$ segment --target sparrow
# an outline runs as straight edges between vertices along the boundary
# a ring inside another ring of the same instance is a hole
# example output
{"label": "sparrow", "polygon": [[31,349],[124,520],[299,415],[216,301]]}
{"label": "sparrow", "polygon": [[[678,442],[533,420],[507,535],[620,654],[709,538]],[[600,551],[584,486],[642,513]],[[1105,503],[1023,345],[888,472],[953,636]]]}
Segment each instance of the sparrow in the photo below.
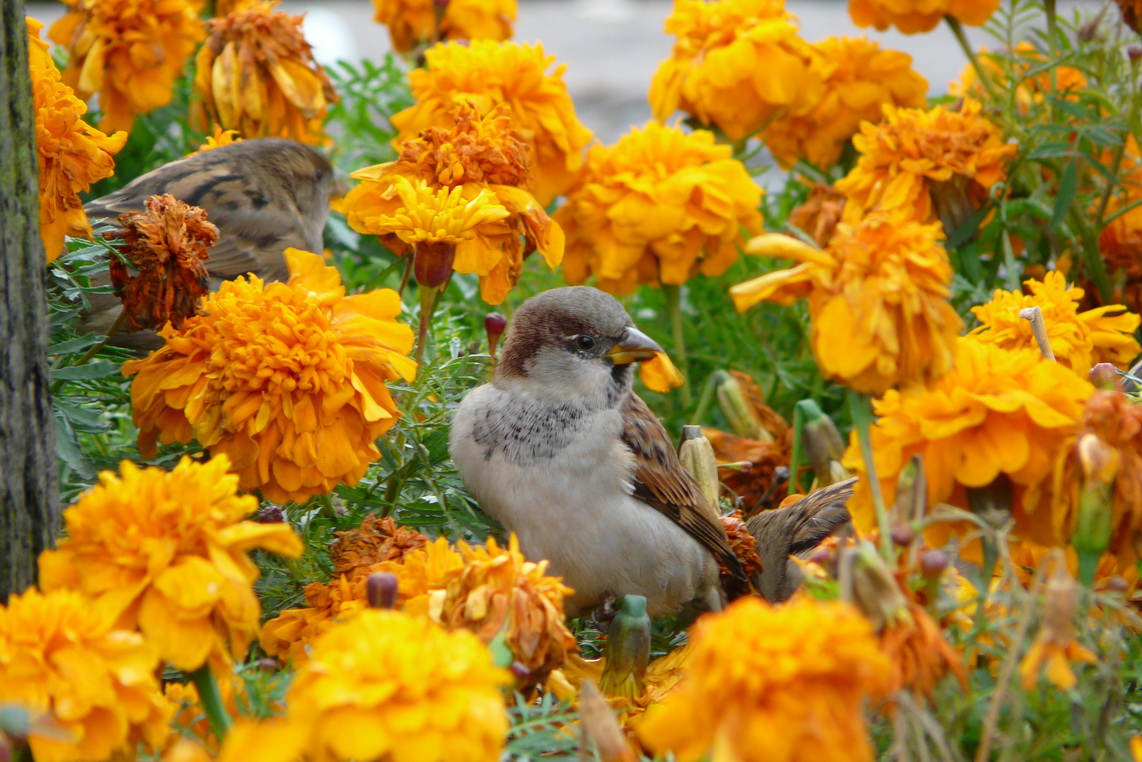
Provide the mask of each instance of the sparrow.
{"label": "sparrow", "polygon": [[[289,246],[313,252],[322,251],[324,226],[329,212],[334,171],[328,159],[318,151],[297,141],[280,138],[252,138],[181,158],[150,171],[111,194],[89,202],[84,207],[89,219],[115,222],[122,213],[143,211],[147,197],[168,192],[185,203],[205,209],[208,220],[219,228],[219,242],[211,248],[207,267],[214,290],[225,280],[252,273],[266,281],[286,280],[290,276],[282,253]],[[121,312],[118,298],[111,294],[90,295],[91,308],[82,325],[87,331],[105,334]],[[141,331],[136,335],[124,335],[120,343],[157,346],[158,340],[153,332]]]}
{"label": "sparrow", "polygon": [[[577,616],[630,593],[646,597],[648,615],[657,618],[687,609],[720,611],[727,599],[749,593],[751,586],[730,546],[718,512],[683,468],[664,426],[632,388],[632,365],[664,350],[637,328],[618,300],[589,286],[549,290],[524,302],[515,313],[491,382],[468,392],[455,413],[450,432],[450,451],[463,481],[483,510],[517,535],[522,552],[531,560],[548,559],[550,573],[560,576],[575,592],[564,602],[568,616]],[[731,570],[729,589],[723,590],[719,582],[719,560]]]}

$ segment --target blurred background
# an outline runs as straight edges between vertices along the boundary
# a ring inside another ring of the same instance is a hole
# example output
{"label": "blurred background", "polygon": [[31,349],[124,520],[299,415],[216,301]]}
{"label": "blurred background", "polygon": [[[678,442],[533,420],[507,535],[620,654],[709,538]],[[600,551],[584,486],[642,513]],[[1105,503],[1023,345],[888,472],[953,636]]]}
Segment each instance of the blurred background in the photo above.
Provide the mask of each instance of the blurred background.
{"label": "blurred background", "polygon": [[[650,118],[646,95],[654,70],[669,53],[674,37],[663,33],[663,24],[672,7],[672,0],[521,0],[515,38],[519,42],[541,42],[549,55],[566,68],[565,78],[581,121],[604,142],[611,143],[631,127]],[[928,79],[932,96],[946,92],[949,81],[957,78],[966,61],[951,34],[943,26],[930,33],[910,36],[894,31],[859,30],[851,21],[844,0],[787,0],[787,8],[800,19],[802,37],[812,43],[832,35],[867,36],[884,46],[911,54],[915,69]],[[388,31],[373,20],[373,5],[367,0],[320,0],[314,3],[292,0],[281,5],[287,12],[306,14],[306,32],[320,62],[327,64],[337,60],[381,59],[390,49]],[[27,13],[50,26],[66,9],[62,2],[28,2]],[[1102,4],[1093,0],[1061,2],[1059,14],[1069,16],[1077,10],[1093,11]],[[966,27],[971,44],[995,46],[980,28]]]}

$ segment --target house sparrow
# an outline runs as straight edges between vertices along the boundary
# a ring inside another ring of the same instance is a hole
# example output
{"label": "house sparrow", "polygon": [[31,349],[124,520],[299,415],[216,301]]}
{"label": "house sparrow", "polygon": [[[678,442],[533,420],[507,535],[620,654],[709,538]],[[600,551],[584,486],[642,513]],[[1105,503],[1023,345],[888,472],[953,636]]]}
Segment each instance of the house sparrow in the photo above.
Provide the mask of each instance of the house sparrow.
{"label": "house sparrow", "polygon": [[[334,174],[331,164],[321,153],[295,140],[278,138],[261,138],[244,140],[170,162],[139,177],[117,191],[84,206],[89,218],[115,221],[122,213],[143,211],[147,197],[168,192],[185,203],[205,209],[208,219],[219,228],[219,242],[211,248],[207,268],[215,290],[222,281],[252,272],[267,281],[284,280],[290,276],[282,253],[289,246],[320,253]],[[91,295],[91,311],[82,324],[88,332],[106,333],[121,310],[118,298],[110,294]],[[159,343],[153,331],[142,331],[120,337],[125,343],[144,346]]]}
{"label": "house sparrow", "polygon": [[[551,290],[529,299],[517,310],[491,382],[468,393],[457,410],[450,434],[450,449],[463,481],[485,511],[519,537],[521,549],[532,560],[549,559],[551,570],[576,591],[564,602],[571,617],[629,593],[645,596],[650,617],[674,614],[685,606],[719,610],[726,599],[751,590],[716,511],[682,467],[674,447],[658,419],[632,390],[632,363],[653,357],[663,349],[637,329],[617,299],[587,286]],[[719,585],[718,558],[731,570],[731,590],[723,591]]]}

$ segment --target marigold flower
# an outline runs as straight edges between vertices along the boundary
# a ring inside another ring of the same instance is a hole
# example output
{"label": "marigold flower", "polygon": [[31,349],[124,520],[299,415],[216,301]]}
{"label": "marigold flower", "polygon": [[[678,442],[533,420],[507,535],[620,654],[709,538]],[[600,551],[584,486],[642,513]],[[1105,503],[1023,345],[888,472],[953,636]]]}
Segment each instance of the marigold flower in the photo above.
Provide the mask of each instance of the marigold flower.
{"label": "marigold flower", "polygon": [[216,754],[199,743],[184,737],[179,738],[163,753],[162,762],[297,762],[301,760],[307,740],[308,728],[276,718],[256,721],[240,718],[234,722]]}
{"label": "marigold flower", "polygon": [[233,129],[225,130],[215,125],[211,135],[205,136],[205,141],[192,153],[196,154],[241,141],[238,130]]}
{"label": "marigold flower", "polygon": [[[1080,93],[1087,87],[1087,79],[1078,68],[1067,66],[1044,67],[1049,58],[1029,42],[1023,41],[1017,44],[1014,49],[997,56],[988,52],[986,48],[981,47],[977,60],[997,88],[1003,93],[1014,89],[1015,105],[1020,114],[1027,115],[1045,104],[1049,95],[1053,92],[1055,98],[1077,101]],[[962,70],[958,81],[950,83],[949,93],[956,96],[969,96],[979,99],[987,95],[985,88],[979,81],[975,65],[967,64]]]}
{"label": "marigold flower", "polygon": [[1061,557],[1055,557],[1052,575],[1046,586],[1044,618],[1039,631],[1020,664],[1019,668],[1024,690],[1032,690],[1038,682],[1039,674],[1046,665],[1046,678],[1061,690],[1071,690],[1078,682],[1070,665],[1071,660],[1092,664],[1097,663],[1096,655],[1075,640],[1072,621],[1077,603],[1077,585],[1066,569]]}
{"label": "marigold flower", "polygon": [[13,704],[27,710],[33,720],[28,742],[36,762],[77,762],[81,760],[133,759],[136,746],[143,741],[154,750],[161,747],[168,734],[169,710],[156,679],[157,657],[152,647],[139,634],[116,628],[113,614],[76,592],[61,590],[44,595],[32,587],[23,594],[11,593],[6,606],[0,604],[0,706]]}
{"label": "marigold flower", "polygon": [[416,104],[392,116],[391,122],[399,132],[393,143],[398,148],[428,127],[439,127],[449,131],[455,123],[454,108],[456,103],[467,102],[476,107],[481,115],[487,116],[497,104],[506,104],[512,126],[526,136],[532,173],[529,189],[543,207],[568,189],[584,162],[583,150],[593,135],[579,122],[563,79],[563,65],[547,73],[555,58],[545,55],[542,45],[526,45],[477,39],[467,46],[456,43],[438,44],[425,52],[426,67],[409,72],[409,81]]}
{"label": "marigold flower", "polygon": [[88,191],[92,184],[113,174],[114,156],[126,143],[127,135],[124,131],[109,136],[88,124],[81,118],[88,108],[62,80],[45,42],[39,37],[43,23],[28,17],[26,21],[29,35],[29,66],[32,83],[39,185],[40,230],[48,263],[54,260],[63,252],[65,235],[91,237],[92,231],[78,193]]}
{"label": "marigold flower", "polygon": [[849,0],[849,15],[858,27],[874,26],[881,32],[894,25],[903,34],[912,34],[931,31],[947,15],[967,25],[982,26],[998,8],[999,0]]}
{"label": "marigold flower", "polygon": [[[1015,485],[1014,504],[1017,533],[1035,538],[1039,525],[1050,526],[1052,516],[1033,516],[1038,500],[1026,489],[1048,479],[1061,449],[1077,429],[1084,403],[1094,391],[1090,383],[1063,365],[1045,360],[1034,350],[1009,351],[965,337],[956,341],[954,368],[928,388],[916,388],[899,392],[891,389],[872,405],[878,418],[871,431],[875,466],[885,501],[890,505],[895,498],[898,475],[916,452],[924,455],[928,505],[945,503],[969,510],[966,488],[984,488],[1004,474]],[[854,438],[843,462],[862,476],[848,507],[860,532],[876,526],[871,497],[860,452]],[[940,522],[925,532],[931,546],[940,547],[949,539],[950,523]],[[1063,506],[1044,509],[1054,512]]]}
{"label": "marigold flower", "polygon": [[1041,281],[1032,279],[1023,282],[1031,293],[997,290],[989,303],[971,308],[982,324],[969,334],[978,340],[996,344],[1006,349],[1036,348],[1030,322],[1020,317],[1021,309],[1037,306],[1041,309],[1051,348],[1057,360],[1078,373],[1086,374],[1095,363],[1110,362],[1121,368],[1126,367],[1142,350],[1134,335],[1142,319],[1139,315],[1130,313],[1121,305],[1109,305],[1082,312],[1078,308],[1085,291],[1077,287],[1067,287],[1065,276],[1059,271],[1049,271]]}
{"label": "marigold flower", "polygon": [[63,73],[63,80],[85,100],[98,91],[102,118],[98,126],[105,131],[130,130],[137,115],[145,114],[172,102],[174,81],[183,73],[187,60],[206,35],[198,14],[200,4],[194,0],[67,0],[72,9],[51,26],[49,38],[69,50],[69,63]]}
{"label": "marigold flower", "polygon": [[518,12],[516,0],[449,0],[444,5],[443,15],[438,17],[438,3],[433,0],[372,0],[375,11],[374,19],[388,28],[394,50],[404,53],[412,52],[419,45],[445,40],[506,40],[512,37],[512,27]]}
{"label": "marigold flower", "polygon": [[897,211],[920,222],[943,221],[946,232],[951,233],[973,209],[978,208],[987,200],[991,186],[1006,179],[1006,164],[1017,151],[1016,145],[1004,142],[998,127],[980,115],[981,103],[966,97],[957,112],[940,106],[930,109],[907,109],[884,105],[884,120],[879,123],[866,122],[852,141],[860,155],[856,166],[835,186],[848,198],[844,217],[851,221],[872,210]]}
{"label": "marigold flower", "polygon": [[354,577],[370,573],[373,565],[387,561],[398,561],[410,552],[424,547],[429,542],[428,538],[417,530],[397,525],[391,516],[379,518],[374,515],[368,515],[357,529],[334,532],[338,539],[330,545],[330,556],[335,574]]}
{"label": "marigold flower", "polygon": [[435,623],[395,611],[369,610],[331,628],[313,644],[312,657],[299,668],[287,695],[290,721],[310,728],[309,757],[315,760],[417,760],[424,762],[498,760],[509,728],[500,688],[510,680],[508,672],[494,666],[486,646],[470,632],[446,632]]}
{"label": "marigold flower", "polygon": [[817,53],[810,64],[823,81],[824,95],[806,111],[795,115],[780,114],[760,136],[782,167],[791,168],[799,158],[824,170],[836,163],[864,121],[879,122],[884,104],[900,107],[922,108],[926,106],[927,81],[912,69],[912,57],[905,53],[881,49],[878,44],[865,38],[831,37],[813,45]]}
{"label": "marigold flower", "polygon": [[705,125],[715,124],[731,141],[738,142],[758,132],[777,115],[801,116],[823,97],[822,75],[813,67],[814,53],[812,47],[798,36],[796,16],[786,11],[784,0],[675,0],[673,12],[666,20],[664,31],[677,37],[671,56],[660,64],[652,80],[648,96],[655,119],[664,120],[679,109],[698,118]]}
{"label": "marigold flower", "polygon": [[867,695],[883,695],[890,670],[866,619],[848,604],[799,597],[778,608],[752,597],[739,599],[721,613],[703,617],[693,626],[688,674],[663,702],[650,708],[636,729],[643,743],[658,754],[671,749],[682,762],[702,758],[714,747],[743,762],[801,760],[873,760],[873,753],[860,708]]}
{"label": "marigold flower", "polygon": [[209,35],[196,57],[195,90],[200,97],[191,103],[191,125],[203,130],[215,124],[225,130],[235,129],[245,137],[291,137],[304,143],[317,144],[324,142],[323,122],[330,105],[339,101],[330,79],[314,58],[311,47],[302,34],[303,16],[292,16],[277,9],[278,0],[257,0],[240,6],[227,15],[207,22]]}
{"label": "marigold flower", "polygon": [[1119,186],[1107,207],[1107,215],[1117,215],[1103,229],[1099,238],[1099,246],[1114,288],[1111,301],[1128,305],[1133,312],[1142,314],[1142,206],[1137,205],[1142,199],[1142,151],[1134,137],[1129,135],[1123,154],[1120,170]]}
{"label": "marigold flower", "polygon": [[963,324],[949,302],[952,267],[939,241],[942,237],[938,225],[926,225],[894,215],[873,215],[853,224],[841,223],[825,251],[818,250],[786,236],[766,236],[749,242],[747,252],[796,259],[802,263],[790,269],[773,272],[731,287],[730,293],[739,312],[765,300],[786,304],[808,295],[813,352],[824,375],[859,391],[878,395],[891,387],[933,382],[951,369],[954,341]]}
{"label": "marigold flower", "polygon": [[257,630],[260,608],[252,587],[259,571],[246,554],[257,547],[290,557],[299,556],[303,546],[288,524],[261,524],[241,519],[257,510],[256,498],[237,495],[237,478],[226,473],[231,464],[224,455],[201,464],[184,457],[170,473],[158,467],[142,469],[125,460],[118,474],[101,471],[99,484],[63,512],[67,534],[56,549],[43,552],[39,559],[41,584],[46,590],[71,589],[80,591],[108,608],[120,628],[140,630],[159,652],[160,659],[184,671],[195,670],[213,656],[241,656]]}
{"label": "marigold flower", "polygon": [[336,269],[326,265],[321,256],[291,248],[283,252],[291,272],[290,282],[265,284],[254,275],[226,282],[202,302],[201,315],[190,318],[178,329],[169,326],[160,332],[167,344],[147,357],[124,363],[123,374],[136,376],[132,384],[133,419],[140,429],[139,446],[145,458],[153,455],[157,443],[196,441],[213,454],[227,453],[243,490],[257,489],[273,502],[300,501],[331,491],[337,484],[356,484],[379,453],[374,440],[390,428],[400,416],[385,384],[398,378],[413,379],[417,365],[405,356],[412,346],[412,329],[395,321],[402,308],[398,295],[389,288],[347,297]]}
{"label": "marigold flower", "polygon": [[205,263],[209,256],[207,249],[218,241],[218,228],[206,219],[206,211],[180,201],[169,194],[148,197],[145,202],[146,211],[120,214],[120,223],[125,227],[111,236],[124,241],[115,248],[136,269],[133,276],[121,258],[111,257],[110,274],[117,295],[123,300],[125,320],[132,330],[159,328],[168,322],[177,329],[187,317],[195,314],[198,299],[209,292],[209,276]]}
{"label": "marigold flower", "polygon": [[731,146],[717,143],[712,133],[705,131],[687,132],[651,121],[643,129],[634,128],[612,147],[592,147],[586,171],[555,216],[569,237],[563,271],[568,283],[580,284],[595,274],[597,288],[613,293],[629,293],[640,283],[682,285],[697,273],[718,276],[736,261],[743,228],[755,235],[761,231],[759,207],[762,192],[739,161],[732,158]]}
{"label": "marigold flower", "polygon": [[[378,235],[384,244],[400,256],[408,255],[416,242],[440,242],[449,244],[443,254],[430,247],[413,255],[419,260],[440,260],[432,263],[437,275],[426,283],[417,272],[421,285],[441,285],[452,271],[479,275],[482,298],[490,304],[500,304],[521,277],[524,257],[537,249],[552,269],[562,261],[564,244],[563,230],[551,220],[534,196],[524,189],[531,172],[526,145],[512,126],[506,105],[495,105],[483,118],[472,104],[461,103],[452,109],[453,124],[448,128],[428,127],[416,138],[405,142],[398,161],[358,170],[351,175],[362,182],[348,193],[342,205],[351,227],[359,232]],[[440,214],[452,220],[448,227],[427,219]],[[414,223],[408,209],[419,209],[420,222]],[[445,202],[455,212],[432,212]],[[434,188],[452,192],[438,192],[430,199]],[[416,260],[413,267],[428,267]]]}

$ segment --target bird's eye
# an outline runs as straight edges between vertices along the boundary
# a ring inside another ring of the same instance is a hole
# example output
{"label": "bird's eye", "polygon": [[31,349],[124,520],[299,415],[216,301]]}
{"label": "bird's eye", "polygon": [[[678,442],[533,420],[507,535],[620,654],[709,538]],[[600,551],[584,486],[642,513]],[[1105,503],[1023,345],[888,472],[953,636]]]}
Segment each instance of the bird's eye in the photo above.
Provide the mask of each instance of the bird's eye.
{"label": "bird's eye", "polygon": [[575,340],[577,347],[582,350],[591,350],[595,345],[595,339],[588,335],[583,334],[576,337]]}

